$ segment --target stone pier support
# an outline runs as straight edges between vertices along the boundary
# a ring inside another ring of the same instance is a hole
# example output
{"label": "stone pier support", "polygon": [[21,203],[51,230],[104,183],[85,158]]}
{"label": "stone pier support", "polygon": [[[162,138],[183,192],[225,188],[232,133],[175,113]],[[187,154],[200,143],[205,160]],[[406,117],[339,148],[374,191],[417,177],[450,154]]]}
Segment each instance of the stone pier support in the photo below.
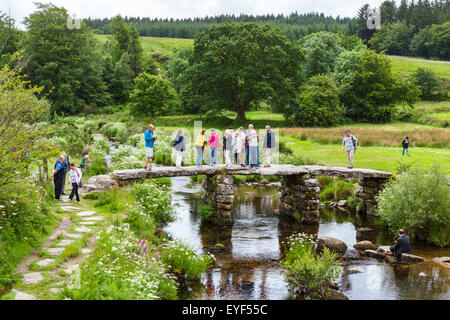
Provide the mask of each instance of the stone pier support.
{"label": "stone pier support", "polygon": [[377,216],[376,197],[383,188],[387,180],[386,178],[380,178],[368,177],[366,178],[360,178],[357,190],[355,192],[355,200],[361,204],[358,207],[358,213],[366,213],[373,216]]}
{"label": "stone pier support", "polygon": [[234,193],[235,189],[233,185],[233,179],[232,175],[222,174],[217,175],[205,175],[202,185],[203,185],[204,195],[204,199],[207,203],[211,204],[214,209],[215,213],[210,219],[212,223],[220,225],[233,225],[232,209],[234,198]]}
{"label": "stone pier support", "polygon": [[280,194],[279,215],[288,215],[305,224],[319,224],[319,199],[320,187],[317,179],[310,178],[304,175],[292,175],[288,176],[282,176],[280,190]]}

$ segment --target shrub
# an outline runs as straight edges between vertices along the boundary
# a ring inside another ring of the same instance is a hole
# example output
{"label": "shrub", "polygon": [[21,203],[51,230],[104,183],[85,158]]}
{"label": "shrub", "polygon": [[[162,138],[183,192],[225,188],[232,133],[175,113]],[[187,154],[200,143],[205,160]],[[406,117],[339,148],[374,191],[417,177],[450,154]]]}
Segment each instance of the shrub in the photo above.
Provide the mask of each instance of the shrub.
{"label": "shrub", "polygon": [[125,124],[120,122],[112,122],[104,125],[101,129],[101,133],[108,137],[109,138],[113,138],[119,141],[123,142],[126,140],[127,136],[127,132]]}
{"label": "shrub", "polygon": [[211,217],[215,215],[215,213],[214,209],[211,204],[200,204],[198,208],[198,212],[202,222],[209,221]]}
{"label": "shrub", "polygon": [[286,253],[285,258],[280,261],[280,265],[284,269],[284,273],[288,282],[295,293],[299,293],[307,297],[325,299],[329,293],[329,288],[333,281],[338,278],[342,270],[336,260],[336,255],[326,247],[319,255],[315,256],[315,245],[312,237],[304,234],[297,234],[292,236],[288,240],[288,249]]}
{"label": "shrub", "polygon": [[214,258],[208,254],[202,255],[197,253],[190,247],[180,241],[174,240],[165,243],[162,247],[161,257],[163,262],[170,267],[172,272],[176,274],[177,276],[182,277],[188,280],[192,280],[199,279],[204,272],[211,264]]}
{"label": "shrub", "polygon": [[444,173],[436,163],[426,171],[413,167],[403,173],[401,177],[397,180],[392,180],[388,182],[386,187],[377,198],[378,206],[378,212],[382,222],[392,230],[405,229],[413,237],[425,238],[432,243],[442,246],[450,244],[450,210],[449,187],[448,181]]}
{"label": "shrub", "polygon": [[347,181],[341,178],[337,177],[331,179],[328,184],[324,185],[323,189],[320,194],[320,201],[334,201],[345,200],[352,196],[356,188],[356,184]]}
{"label": "shrub", "polygon": [[422,100],[442,100],[446,99],[448,94],[443,85],[439,80],[435,74],[431,69],[419,67],[413,74],[412,77],[413,83],[419,88],[421,92],[420,96]]}

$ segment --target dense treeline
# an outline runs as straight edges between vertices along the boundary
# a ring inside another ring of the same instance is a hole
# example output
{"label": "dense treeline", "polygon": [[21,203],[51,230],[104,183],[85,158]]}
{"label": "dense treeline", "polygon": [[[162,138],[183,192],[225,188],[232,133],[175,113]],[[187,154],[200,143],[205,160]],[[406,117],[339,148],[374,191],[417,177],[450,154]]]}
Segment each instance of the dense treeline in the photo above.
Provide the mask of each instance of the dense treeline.
{"label": "dense treeline", "polygon": [[[315,13],[300,14],[296,12],[289,15],[259,15],[255,16],[242,14],[238,16],[232,15],[222,15],[211,17],[179,19],[155,19],[135,17],[126,17],[124,18],[127,23],[133,23],[141,36],[165,37],[176,38],[195,38],[198,33],[209,30],[213,25],[229,22],[232,23],[251,22],[261,24],[272,24],[277,25],[290,40],[297,40],[304,36],[315,32],[324,31],[336,32],[340,31],[349,34],[357,33],[357,24],[356,19],[327,16],[323,14]],[[107,18],[99,19],[93,19],[89,18],[85,20],[86,24],[98,33],[105,34],[111,34],[110,22],[112,20]]]}

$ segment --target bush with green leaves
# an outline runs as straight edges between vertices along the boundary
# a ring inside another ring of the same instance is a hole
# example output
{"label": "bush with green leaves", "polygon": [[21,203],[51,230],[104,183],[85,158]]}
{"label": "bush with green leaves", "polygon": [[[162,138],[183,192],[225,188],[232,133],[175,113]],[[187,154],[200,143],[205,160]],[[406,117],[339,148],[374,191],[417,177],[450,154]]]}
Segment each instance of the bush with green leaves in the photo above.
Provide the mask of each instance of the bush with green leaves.
{"label": "bush with green leaves", "polygon": [[413,83],[419,88],[421,92],[420,96],[422,100],[444,100],[448,98],[448,94],[443,85],[439,80],[435,74],[431,69],[419,67],[413,74],[412,77]]}
{"label": "bush with green leaves", "polygon": [[329,295],[330,290],[330,286],[340,275],[342,271],[336,258],[336,254],[326,248],[319,254],[315,255],[315,245],[313,237],[300,233],[291,236],[287,242],[288,247],[284,258],[280,262],[281,267],[291,288],[296,295],[300,294],[306,297],[324,299]]}
{"label": "bush with green leaves", "polygon": [[120,122],[110,122],[101,127],[101,133],[109,138],[114,138],[114,139],[122,142],[126,141],[127,135],[127,131],[126,126],[124,123]]}
{"label": "bush with green leaves", "polygon": [[390,180],[384,189],[377,198],[378,208],[378,213],[382,223],[394,232],[401,228],[405,229],[408,234],[413,238],[425,239],[439,246],[445,246],[450,244],[450,213],[449,182],[443,170],[435,163],[429,170],[424,170],[417,167],[413,167],[402,173],[401,177],[396,180]]}
{"label": "bush with green leaves", "polygon": [[66,289],[60,294],[61,298],[68,298],[75,300],[168,300],[177,299],[177,284],[174,277],[164,271],[166,266],[157,259],[157,253],[151,244],[141,246],[143,239],[139,239],[132,231],[128,224],[112,224],[97,237],[97,244],[93,253],[81,266],[80,289]]}
{"label": "bush with green leaves", "polygon": [[142,148],[145,144],[144,134],[135,134],[128,137],[128,138],[126,143],[129,145]]}
{"label": "bush with green leaves", "polygon": [[136,205],[143,214],[150,214],[157,224],[161,225],[174,220],[174,214],[171,205],[171,186],[164,182],[160,182],[152,180],[148,180],[142,183],[135,183],[130,189],[131,193],[135,200]]}
{"label": "bush with green leaves", "polygon": [[293,105],[287,109],[288,113],[285,116],[288,122],[296,126],[309,127],[328,127],[337,124],[340,120],[342,116],[342,110],[339,98],[339,91],[331,77],[327,75],[318,75],[310,78],[303,86]]}
{"label": "bush with green leaves", "polygon": [[189,280],[195,280],[200,278],[201,276],[212,263],[214,257],[209,254],[199,254],[187,245],[180,241],[176,240],[171,240],[162,245],[161,258],[164,264],[168,265],[173,273],[179,277]]}

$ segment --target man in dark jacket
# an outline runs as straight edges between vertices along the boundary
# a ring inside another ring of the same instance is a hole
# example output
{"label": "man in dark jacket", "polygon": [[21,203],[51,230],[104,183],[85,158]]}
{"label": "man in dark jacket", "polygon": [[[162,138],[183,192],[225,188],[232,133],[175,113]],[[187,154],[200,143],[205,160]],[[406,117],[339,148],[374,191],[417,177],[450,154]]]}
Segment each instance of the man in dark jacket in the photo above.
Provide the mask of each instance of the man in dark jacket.
{"label": "man in dark jacket", "polygon": [[394,256],[401,259],[401,255],[404,253],[410,254],[411,252],[410,240],[408,236],[406,236],[404,230],[400,229],[398,232],[399,237],[394,245],[390,247],[391,252],[393,252]]}
{"label": "man in dark jacket", "polygon": [[61,155],[55,164],[54,170],[52,174],[52,176],[54,180],[55,192],[55,199],[61,202],[60,197],[60,196],[62,188],[61,184],[63,184],[63,178],[65,174],[65,169],[64,171],[63,163],[65,159],[63,155]]}

